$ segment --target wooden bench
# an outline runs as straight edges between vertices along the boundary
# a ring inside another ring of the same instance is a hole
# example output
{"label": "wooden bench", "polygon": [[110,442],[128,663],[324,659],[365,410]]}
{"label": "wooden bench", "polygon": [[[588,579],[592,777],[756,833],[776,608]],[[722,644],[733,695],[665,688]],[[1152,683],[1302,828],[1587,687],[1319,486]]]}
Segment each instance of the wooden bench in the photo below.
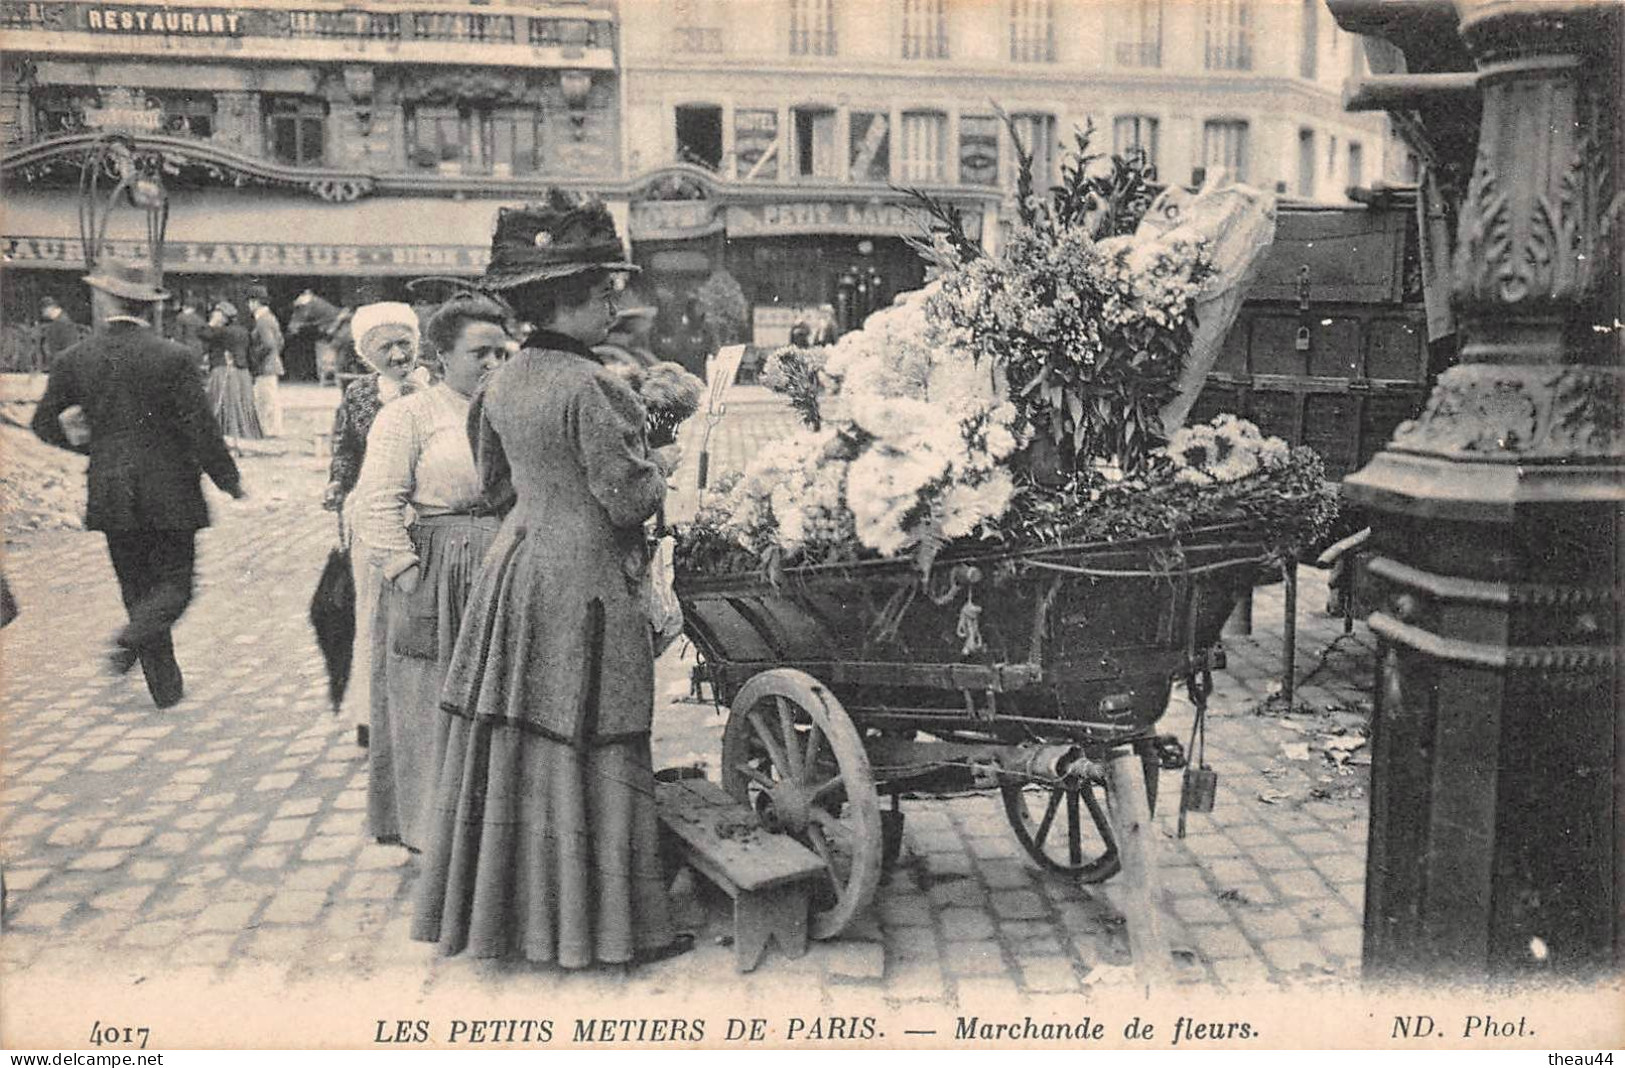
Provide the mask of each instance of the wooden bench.
{"label": "wooden bench", "polygon": [[800,958],[808,948],[809,884],[825,875],[823,860],[791,838],[762,830],[755,815],[716,785],[700,778],[657,783],[657,807],[660,819],[680,849],[686,863],[732,897],[734,905],[734,946],[737,971],[748,972],[758,967],[769,942],[776,939],[786,956]]}

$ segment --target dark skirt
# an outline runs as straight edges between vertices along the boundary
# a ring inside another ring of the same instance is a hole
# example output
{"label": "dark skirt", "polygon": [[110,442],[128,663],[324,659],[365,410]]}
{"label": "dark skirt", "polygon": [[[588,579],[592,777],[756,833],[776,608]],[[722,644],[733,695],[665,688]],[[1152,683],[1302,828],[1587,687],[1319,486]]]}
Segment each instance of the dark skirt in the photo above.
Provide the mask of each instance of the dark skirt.
{"label": "dark skirt", "polygon": [[257,439],[263,437],[253,393],[253,378],[247,369],[224,364],[211,368],[207,378],[206,387],[209,401],[222,434],[229,438]]}
{"label": "dark skirt", "polygon": [[659,854],[651,753],[647,737],[595,747],[576,748],[502,722],[473,720],[449,712],[442,717],[443,749],[421,878],[416,889],[413,939],[438,943],[442,953],[487,957],[518,956],[567,968],[631,961],[637,951],[665,947],[675,936]]}
{"label": "dark skirt", "polygon": [[420,560],[420,581],[409,595],[385,583],[371,631],[371,660],[368,816],[373,837],[421,849],[426,840],[426,818],[435,778],[435,747],[441,718],[440,693],[474,577],[500,522],[493,517],[445,516],[420,519],[409,530]]}

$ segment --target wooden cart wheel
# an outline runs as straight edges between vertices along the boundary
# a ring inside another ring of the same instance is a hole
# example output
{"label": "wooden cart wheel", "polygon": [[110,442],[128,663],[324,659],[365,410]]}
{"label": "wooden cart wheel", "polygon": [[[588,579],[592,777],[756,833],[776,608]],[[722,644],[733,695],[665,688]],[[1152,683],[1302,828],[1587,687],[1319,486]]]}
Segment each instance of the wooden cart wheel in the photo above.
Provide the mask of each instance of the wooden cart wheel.
{"label": "wooden cart wheel", "polygon": [[[1046,869],[1071,876],[1085,883],[1101,883],[1118,873],[1121,865],[1110,828],[1102,785],[1070,782],[1054,786],[1005,780],[1000,786],[1005,813],[1015,836],[1032,859]],[[1141,759],[1151,811],[1155,811],[1160,765],[1155,751],[1150,744],[1134,745]]]}
{"label": "wooden cart wheel", "polygon": [[814,897],[811,936],[826,940],[840,933],[870,902],[880,881],[883,840],[879,799],[862,739],[840,702],[812,677],[795,669],[773,669],[752,677],[736,696],[724,731],[722,785],[728,793],[754,810],[768,831],[791,835],[825,860],[830,878]]}

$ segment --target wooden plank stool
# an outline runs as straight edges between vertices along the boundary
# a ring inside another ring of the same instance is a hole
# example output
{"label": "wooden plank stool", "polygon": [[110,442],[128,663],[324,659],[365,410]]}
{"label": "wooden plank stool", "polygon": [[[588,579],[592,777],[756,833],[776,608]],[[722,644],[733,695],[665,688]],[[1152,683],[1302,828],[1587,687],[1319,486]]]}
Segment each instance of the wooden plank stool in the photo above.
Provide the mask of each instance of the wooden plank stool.
{"label": "wooden plank stool", "polygon": [[805,954],[808,940],[809,884],[825,875],[825,865],[819,857],[788,836],[772,834],[761,828],[755,814],[704,778],[657,783],[657,808],[661,821],[671,833],[687,864],[732,897],[734,908],[734,946],[737,971],[750,972],[758,966],[770,941],[776,940],[787,957],[798,958]]}

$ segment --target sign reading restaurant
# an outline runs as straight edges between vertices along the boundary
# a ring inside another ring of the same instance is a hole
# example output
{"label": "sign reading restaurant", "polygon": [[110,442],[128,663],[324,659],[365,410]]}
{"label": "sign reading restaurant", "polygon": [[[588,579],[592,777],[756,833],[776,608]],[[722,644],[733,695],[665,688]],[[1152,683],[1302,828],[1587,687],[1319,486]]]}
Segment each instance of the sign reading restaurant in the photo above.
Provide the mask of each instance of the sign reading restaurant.
{"label": "sign reading restaurant", "polygon": [[240,35],[241,14],[235,12],[204,8],[181,8],[152,5],[95,5],[82,8],[85,29],[94,31],[120,33],[150,33],[234,36]]}

